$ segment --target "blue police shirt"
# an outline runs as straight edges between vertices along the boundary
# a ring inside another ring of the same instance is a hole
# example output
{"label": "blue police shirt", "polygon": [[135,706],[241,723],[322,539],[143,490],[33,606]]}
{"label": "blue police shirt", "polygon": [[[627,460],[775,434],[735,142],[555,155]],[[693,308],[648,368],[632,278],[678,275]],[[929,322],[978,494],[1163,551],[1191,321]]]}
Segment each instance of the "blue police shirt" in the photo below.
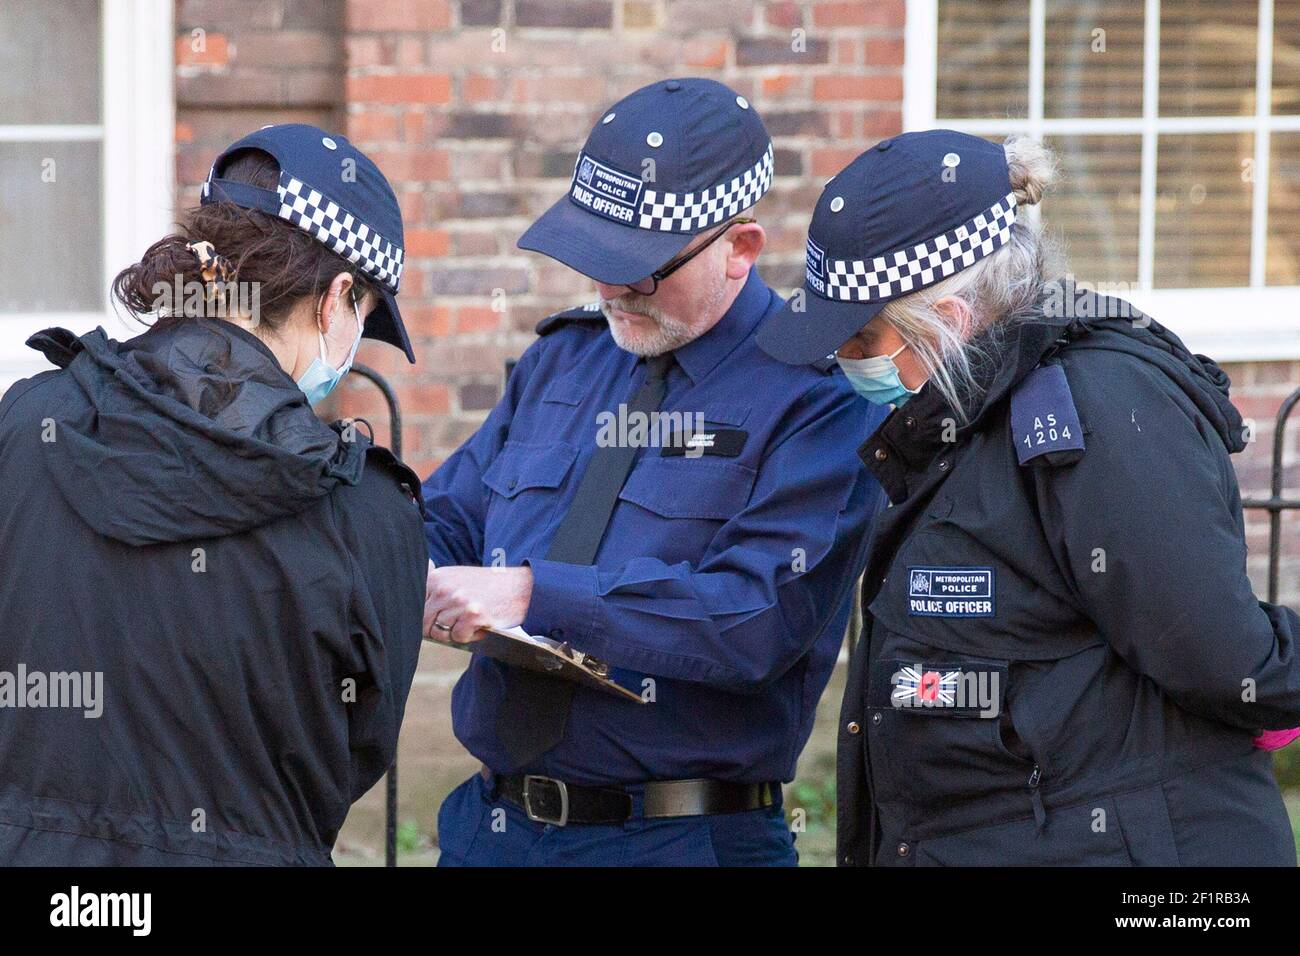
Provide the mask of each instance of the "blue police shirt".
{"label": "blue police shirt", "polygon": [[704,777],[744,782],[790,780],[841,645],[871,518],[883,500],[878,484],[861,466],[855,450],[889,411],[859,399],[839,371],[779,363],[756,347],[755,330],[784,303],[753,271],[735,302],[711,331],[675,351],[661,412],[703,417],[704,437],[697,449],[642,447],[617,502],[593,567],[546,561],[545,554],[598,442],[645,380],[645,361],[616,346],[599,311],[542,335],[521,357],[499,402],[480,429],[424,482],[430,557],[436,565],[530,565],[535,579],[524,630],[561,639],[611,665],[615,679],[653,702],[641,705],[578,686],[562,742],[526,767],[512,766],[495,731],[506,666],[476,655],[453,690],[454,734],[467,749],[495,772],[538,772],[580,785]]}

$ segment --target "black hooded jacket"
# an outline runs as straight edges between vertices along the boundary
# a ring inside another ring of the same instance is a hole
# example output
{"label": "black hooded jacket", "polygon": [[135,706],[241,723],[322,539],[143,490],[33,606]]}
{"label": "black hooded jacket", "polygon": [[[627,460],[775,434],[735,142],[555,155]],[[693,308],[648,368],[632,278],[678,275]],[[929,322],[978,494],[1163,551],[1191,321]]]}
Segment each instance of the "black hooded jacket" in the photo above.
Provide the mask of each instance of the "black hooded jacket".
{"label": "black hooded jacket", "polygon": [[60,367],[12,385],[0,402],[0,810],[0,864],[93,865],[325,864],[350,805],[379,779],[391,762],[420,644],[426,558],[416,476],[355,426],[324,425],[260,340],[227,322],[171,319],[122,344],[98,330],[79,338],[51,329],[28,341]]}
{"label": "black hooded jacket", "polygon": [[985,392],[963,426],[931,385],[893,413],[860,451],[893,503],[875,522],[864,582],[865,633],[852,658],[839,735],[839,862],[846,865],[1023,864],[1295,865],[1295,844],[1267,753],[1252,746],[1257,731],[1300,726],[1300,620],[1293,611],[1257,601],[1248,578],[1240,493],[1229,455],[1244,448],[1243,421],[1228,399],[1228,378],[1211,360],[1190,354],[1175,335],[1120,301],[1071,293],[1075,318],[1027,317],[985,345],[993,358],[976,370]]}

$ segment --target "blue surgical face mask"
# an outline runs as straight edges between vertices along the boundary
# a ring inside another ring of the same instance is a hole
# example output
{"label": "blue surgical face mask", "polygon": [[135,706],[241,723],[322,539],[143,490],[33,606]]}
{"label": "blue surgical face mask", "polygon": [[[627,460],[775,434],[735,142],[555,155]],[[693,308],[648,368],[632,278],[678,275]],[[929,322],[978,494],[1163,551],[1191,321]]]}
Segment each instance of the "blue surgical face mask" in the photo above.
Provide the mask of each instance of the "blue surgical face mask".
{"label": "blue surgical face mask", "polygon": [[327,363],[326,343],[318,326],[318,333],[320,348],[320,356],[314,359],[297,383],[306,396],[310,404],[315,405],[329,395],[352,366],[362,337],[363,325],[355,299],[353,297],[352,304],[357,324],[357,335],[352,347],[342,366],[336,370]]}
{"label": "blue surgical face mask", "polygon": [[881,404],[903,405],[918,391],[909,390],[902,383],[897,365],[893,360],[908,346],[904,345],[891,354],[858,359],[849,359],[836,355],[837,361],[855,391],[869,401]]}

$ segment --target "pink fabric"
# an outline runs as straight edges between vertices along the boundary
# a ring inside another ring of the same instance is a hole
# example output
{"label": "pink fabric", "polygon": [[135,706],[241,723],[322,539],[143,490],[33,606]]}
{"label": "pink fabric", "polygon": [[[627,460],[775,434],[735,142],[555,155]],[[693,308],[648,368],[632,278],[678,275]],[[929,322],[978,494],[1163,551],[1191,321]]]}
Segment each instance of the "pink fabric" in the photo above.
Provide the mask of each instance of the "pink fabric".
{"label": "pink fabric", "polygon": [[1264,731],[1253,740],[1256,748],[1267,750],[1277,750],[1284,747],[1300,736],[1300,728],[1287,729],[1289,730]]}

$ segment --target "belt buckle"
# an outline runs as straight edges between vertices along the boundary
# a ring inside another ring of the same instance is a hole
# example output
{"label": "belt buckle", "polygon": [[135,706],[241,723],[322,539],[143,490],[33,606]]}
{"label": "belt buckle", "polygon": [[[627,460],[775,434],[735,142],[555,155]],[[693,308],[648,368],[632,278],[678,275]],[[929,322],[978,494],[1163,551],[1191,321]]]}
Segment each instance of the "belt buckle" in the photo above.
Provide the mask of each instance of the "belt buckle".
{"label": "belt buckle", "polygon": [[[563,827],[567,825],[569,814],[569,798],[567,786],[563,781],[539,775],[525,775],[523,786],[523,805],[527,816],[531,821]],[[558,792],[560,800],[560,811],[558,817],[548,817],[536,812],[533,808],[531,799],[532,787],[536,784],[550,784],[555,786]]]}

